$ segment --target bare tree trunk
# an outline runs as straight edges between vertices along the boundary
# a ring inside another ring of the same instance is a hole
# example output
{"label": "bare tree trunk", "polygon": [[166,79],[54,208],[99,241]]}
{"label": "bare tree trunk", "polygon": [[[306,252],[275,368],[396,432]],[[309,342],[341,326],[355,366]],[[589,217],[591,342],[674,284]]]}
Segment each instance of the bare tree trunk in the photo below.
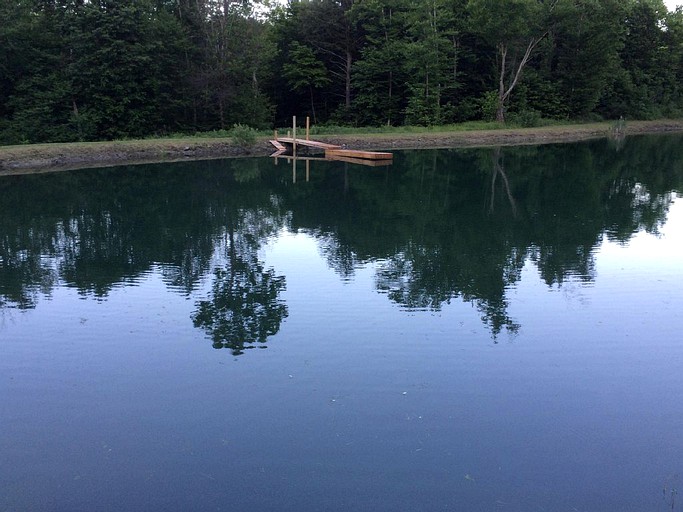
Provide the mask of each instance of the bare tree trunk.
{"label": "bare tree trunk", "polygon": [[346,55],[345,78],[345,105],[347,112],[351,106],[351,71],[353,62],[353,58],[351,53],[347,49]]}
{"label": "bare tree trunk", "polygon": [[460,45],[458,41],[455,36],[452,38],[453,44],[454,54],[453,61],[453,79],[454,87],[457,82],[458,70],[458,62]]}
{"label": "bare tree trunk", "polygon": [[504,115],[504,106],[506,97],[505,94],[505,85],[506,63],[508,47],[501,43],[499,45],[500,67],[499,85],[498,94],[498,102],[496,114],[496,120],[499,122],[504,123],[505,120]]}
{"label": "bare tree trunk", "polygon": [[311,110],[313,118],[314,124],[317,124],[316,111],[315,113],[314,102],[313,89],[310,85],[309,87],[310,93],[311,106]]}
{"label": "bare tree trunk", "polygon": [[509,86],[505,86],[506,62],[508,50],[507,45],[502,43],[498,45],[500,60],[501,58],[500,69],[498,99],[498,106],[496,116],[496,120],[500,122],[505,122],[505,117],[504,112],[506,103],[518,82],[523,70],[528,62],[535,47],[544,39],[548,33],[547,31],[539,37],[530,39],[524,54],[511,80]]}

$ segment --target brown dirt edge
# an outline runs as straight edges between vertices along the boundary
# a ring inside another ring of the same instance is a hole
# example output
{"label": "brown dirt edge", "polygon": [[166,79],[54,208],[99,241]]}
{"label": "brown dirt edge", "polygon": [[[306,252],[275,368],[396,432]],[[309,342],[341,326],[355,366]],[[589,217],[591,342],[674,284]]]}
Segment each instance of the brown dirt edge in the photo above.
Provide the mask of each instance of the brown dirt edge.
{"label": "brown dirt edge", "polygon": [[[151,140],[6,146],[0,147],[0,175],[19,174],[145,163],[269,155],[275,150],[265,138],[247,150],[236,145],[229,139],[205,139],[189,138],[168,140],[164,139]],[[610,137],[613,123],[603,123],[520,129],[510,129],[452,132],[431,132],[425,133],[318,136],[316,139],[357,149],[385,150],[402,149],[479,147],[559,143]],[[626,122],[625,135],[673,132],[683,132],[683,119],[676,120],[638,121]]]}

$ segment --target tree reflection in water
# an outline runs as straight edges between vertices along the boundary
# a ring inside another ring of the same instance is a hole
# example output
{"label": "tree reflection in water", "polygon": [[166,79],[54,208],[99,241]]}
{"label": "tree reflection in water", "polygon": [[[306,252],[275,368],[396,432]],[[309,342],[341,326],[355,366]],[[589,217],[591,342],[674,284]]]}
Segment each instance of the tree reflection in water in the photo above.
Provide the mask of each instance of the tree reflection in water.
{"label": "tree reflection in water", "polygon": [[196,311],[192,317],[195,327],[203,328],[210,336],[216,349],[229,348],[235,356],[241,354],[247,349],[266,342],[268,337],[277,333],[283,320],[288,316],[288,308],[279,298],[280,294],[286,287],[285,276],[276,276],[273,269],[265,270],[255,255],[259,245],[258,238],[245,236],[249,230],[244,230],[239,233],[242,242],[236,240],[235,230],[230,226],[228,238],[228,261],[225,267],[216,269],[214,273],[212,287],[207,299],[198,302]]}
{"label": "tree reflection in water", "polygon": [[352,279],[359,266],[374,265],[376,290],[404,309],[438,310],[456,298],[474,304],[494,338],[502,332],[516,333],[520,326],[508,315],[508,290],[519,281],[523,269],[530,264],[548,286],[561,286],[568,278],[588,282],[596,280],[595,252],[604,239],[624,244],[639,230],[657,234],[678,191],[683,190],[683,137],[677,136],[628,138],[618,150],[605,141],[565,145],[487,149],[397,152],[391,168],[369,169],[324,162],[312,169],[310,181],[290,183],[290,176],[265,159],[183,163],[26,176],[2,176],[0,189],[0,308],[33,308],[59,286],[74,287],[82,296],[104,301],[114,287],[134,285],[152,272],[159,272],[169,290],[193,298],[207,277],[213,279],[206,296],[198,297],[192,323],[205,331],[215,347],[240,353],[248,347],[259,346],[278,331],[289,310],[280,298],[286,281],[257,258],[262,244],[285,227],[313,234],[328,265],[344,280]]}
{"label": "tree reflection in water", "polygon": [[276,275],[272,269],[265,271],[259,263],[251,264],[238,258],[224,268],[215,270],[212,288],[208,299],[200,301],[192,318],[195,326],[205,329],[212,339],[214,348],[227,348],[237,355],[258,343],[265,343],[268,337],[277,333],[283,320],[288,314],[287,306],[279,299],[280,292],[285,289],[285,277]]}
{"label": "tree reflection in water", "polygon": [[404,309],[437,311],[456,298],[474,304],[495,339],[503,330],[514,335],[521,327],[508,315],[508,290],[518,282],[526,265],[531,262],[547,286],[561,286],[569,278],[591,283],[596,277],[594,254],[604,238],[623,242],[642,229],[653,233],[666,218],[667,211],[683,181],[683,153],[680,136],[631,138],[617,152],[605,141],[563,145],[461,150],[429,150],[397,153],[391,170],[313,173],[314,185],[287,196],[287,207],[293,211],[293,226],[315,233],[327,262],[344,279],[352,279],[355,269],[374,262],[376,289]]}

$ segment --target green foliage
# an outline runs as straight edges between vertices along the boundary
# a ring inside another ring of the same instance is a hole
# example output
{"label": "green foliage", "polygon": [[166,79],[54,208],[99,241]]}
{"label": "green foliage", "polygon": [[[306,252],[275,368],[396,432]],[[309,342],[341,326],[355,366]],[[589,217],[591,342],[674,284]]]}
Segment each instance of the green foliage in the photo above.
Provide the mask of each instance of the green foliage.
{"label": "green foliage", "polygon": [[660,0],[318,0],[314,2],[292,2],[273,10],[271,18],[256,17],[251,4],[210,0],[127,0],[59,1],[29,0],[18,2],[0,2],[0,143],[81,141],[228,130],[237,123],[264,130],[276,124],[287,124],[292,115],[310,114],[316,123],[362,126],[441,125],[467,121],[500,119],[508,112],[515,124],[532,125],[544,119],[647,118],[683,115],[683,10],[667,13]]}
{"label": "green foliage", "polygon": [[310,47],[302,45],[295,41],[290,44],[289,55],[290,61],[283,66],[284,75],[292,89],[299,91],[304,90],[310,87],[315,88],[321,88],[330,83],[325,66],[321,61],[317,59],[313,51]]}
{"label": "green foliage", "polygon": [[322,88],[331,82],[327,75],[327,71],[324,65],[316,56],[313,50],[309,47],[295,41],[290,44],[289,51],[289,61],[284,64],[283,69],[283,73],[290,87],[295,91],[307,90],[310,92],[311,104],[310,114],[313,116],[314,122],[317,121],[315,109],[313,90]]}
{"label": "green foliage", "polygon": [[353,84],[355,93],[353,110],[356,123],[362,125],[379,125],[383,124],[394,125],[401,123],[406,103],[406,93],[410,80],[405,64],[406,51],[409,44],[405,34],[406,30],[405,12],[409,4],[400,1],[388,2],[375,1],[355,4],[353,15],[365,34],[365,43],[362,48],[360,57],[354,64]]}
{"label": "green foliage", "polygon": [[565,115],[576,118],[584,117],[595,109],[603,92],[614,80],[619,70],[619,53],[623,47],[627,29],[621,21],[625,16],[624,3],[617,0],[591,0],[578,4],[566,1],[559,3],[555,16],[555,42],[550,63],[554,70],[553,75],[547,78],[551,82],[557,84],[556,89],[564,104]]}
{"label": "green foliage", "polygon": [[496,119],[496,115],[498,108],[498,101],[499,103],[498,93],[494,91],[487,91],[483,96],[480,101],[481,106],[482,118],[487,121],[492,121]]}
{"label": "green foliage", "polygon": [[443,111],[438,99],[434,93],[429,91],[423,86],[412,87],[405,111],[405,123],[409,125],[417,125],[426,126],[443,124]]}
{"label": "green foliage", "polygon": [[230,131],[230,136],[235,144],[244,149],[249,149],[255,145],[258,133],[256,130],[248,126],[236,123]]}
{"label": "green foliage", "polygon": [[508,121],[512,123],[526,128],[529,127],[536,127],[541,125],[541,115],[537,110],[528,109],[530,110],[525,110],[515,113],[511,113],[508,117]]}
{"label": "green foliage", "polygon": [[392,126],[388,125],[357,127],[332,124],[322,124],[311,127],[311,134],[316,135],[360,134],[414,134],[434,132],[439,133],[479,130],[486,130],[499,129],[505,126],[494,121],[472,121],[455,124],[439,125],[410,125]]}

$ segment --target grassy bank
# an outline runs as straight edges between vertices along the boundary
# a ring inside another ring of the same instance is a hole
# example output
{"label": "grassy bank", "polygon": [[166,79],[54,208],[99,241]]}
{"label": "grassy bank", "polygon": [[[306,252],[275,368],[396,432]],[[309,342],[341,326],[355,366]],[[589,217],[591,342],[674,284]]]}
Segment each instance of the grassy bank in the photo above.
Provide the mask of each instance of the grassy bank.
{"label": "grassy bank", "polygon": [[[0,174],[9,174],[139,163],[246,156],[266,156],[274,150],[268,141],[272,134],[259,133],[251,140],[231,136],[229,132],[152,139],[85,143],[42,144],[11,146],[0,146]],[[508,128],[492,123],[479,123],[439,127],[390,127],[357,129],[336,127],[316,127],[310,132],[318,139],[339,144],[345,144],[351,148],[388,150],[396,149],[463,147],[532,144],[576,141],[611,136],[618,127],[616,123],[605,122],[588,124],[547,126],[530,128]],[[683,132],[683,119],[673,120],[643,121],[628,122],[619,128],[624,135],[670,132]]]}

